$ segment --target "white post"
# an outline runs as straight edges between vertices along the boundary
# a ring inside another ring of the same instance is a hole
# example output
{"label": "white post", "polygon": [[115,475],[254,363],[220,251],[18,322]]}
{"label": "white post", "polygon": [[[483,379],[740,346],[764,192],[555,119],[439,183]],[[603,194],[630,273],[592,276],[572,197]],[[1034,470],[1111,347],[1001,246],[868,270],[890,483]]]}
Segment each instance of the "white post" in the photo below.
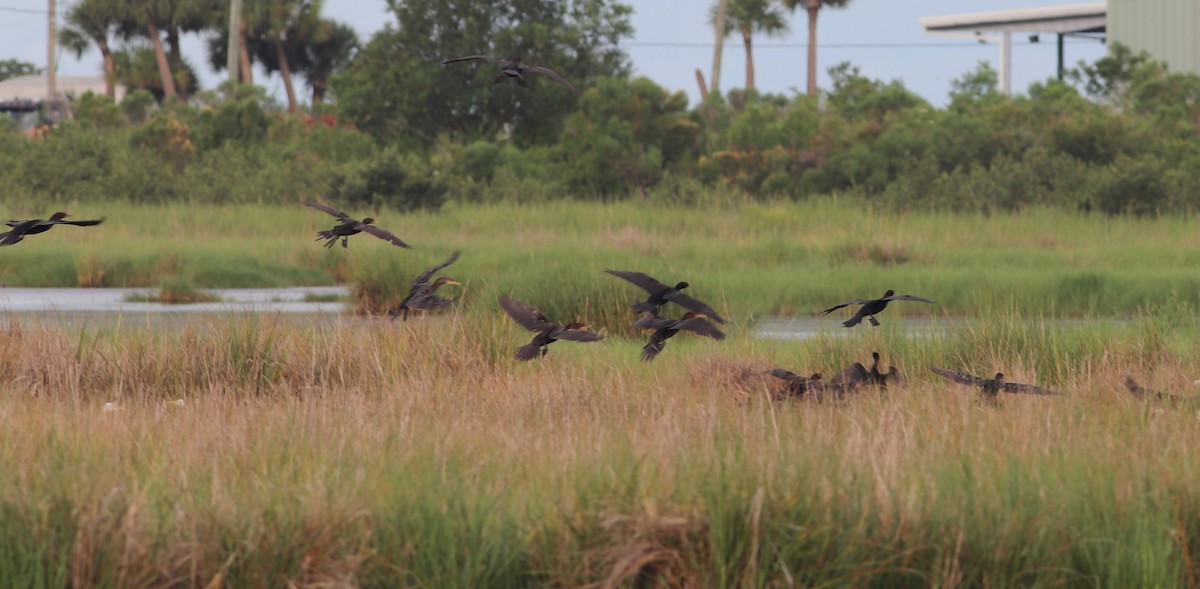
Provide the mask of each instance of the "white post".
{"label": "white post", "polygon": [[56,95],[56,74],[55,53],[56,31],[56,0],[49,0],[48,5],[48,43],[47,68],[48,96],[52,97]]}
{"label": "white post", "polygon": [[1012,96],[1012,78],[1011,73],[1012,65],[1011,44],[1011,32],[1005,31],[1002,35],[1000,42],[1000,57],[999,61],[1000,67],[1000,92],[1005,96]]}

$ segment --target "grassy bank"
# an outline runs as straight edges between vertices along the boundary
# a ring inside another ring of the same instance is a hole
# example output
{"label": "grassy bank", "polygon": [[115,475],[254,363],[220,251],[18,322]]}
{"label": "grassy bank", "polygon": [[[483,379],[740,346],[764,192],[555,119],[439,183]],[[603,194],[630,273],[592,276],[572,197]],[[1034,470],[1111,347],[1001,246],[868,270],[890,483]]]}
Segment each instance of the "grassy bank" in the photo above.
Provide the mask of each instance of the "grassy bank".
{"label": "grassy bank", "polygon": [[464,256],[446,273],[469,282],[463,303],[493,311],[497,294],[507,291],[556,315],[581,314],[614,327],[629,318],[618,311],[638,295],[634,288],[602,273],[604,267],[640,269],[668,281],[689,280],[695,293],[743,323],[760,314],[808,314],[850,297],[877,296],[888,288],[934,298],[941,306],[899,305],[893,312],[984,316],[1011,311],[1034,316],[1111,316],[1172,309],[1193,313],[1200,305],[1199,248],[1192,221],[1181,216],[1149,220],[1076,215],[1047,211],[995,216],[879,213],[827,199],[802,203],[744,204],[701,208],[630,203],[608,204],[565,203],[452,207],[441,213],[377,213],[381,224],[417,246],[405,252],[368,237],[355,237],[349,250],[326,251],[310,240],[315,230],[329,227],[333,219],[304,207],[244,206],[239,207],[90,205],[69,207],[80,216],[108,215],[106,224],[90,229],[61,228],[2,251],[0,278],[8,286],[155,286],[166,276],[199,287],[245,287],[355,283],[360,304],[367,309],[387,307],[402,298],[411,276],[460,249]]}
{"label": "grassy bank", "polygon": [[[639,341],[614,338],[593,344],[556,343],[541,362],[516,366],[507,355],[530,336],[504,319],[465,312],[441,320],[392,323],[367,318],[299,324],[276,318],[199,320],[178,331],[72,330],[10,321],[0,335],[0,431],[9,432],[0,453],[0,576],[22,586],[278,586],[756,586],[1191,586],[1199,580],[1200,496],[1195,487],[1200,422],[1192,409],[1142,404],[1119,388],[1123,374],[1187,395],[1200,368],[1196,323],[1164,314],[1101,327],[1028,324],[1011,313],[980,321],[943,339],[907,339],[886,326],[851,339],[825,338],[798,344],[749,339],[738,326],[724,343],[679,336],[652,365],[636,362]],[[868,356],[874,348],[909,375],[909,387],[829,405],[773,404],[764,398],[773,381],[743,374],[773,366],[825,371]],[[930,376],[926,364],[1009,373],[1013,380],[1053,385],[1065,394],[1054,398],[1007,398],[999,410],[979,405],[970,391]]]}

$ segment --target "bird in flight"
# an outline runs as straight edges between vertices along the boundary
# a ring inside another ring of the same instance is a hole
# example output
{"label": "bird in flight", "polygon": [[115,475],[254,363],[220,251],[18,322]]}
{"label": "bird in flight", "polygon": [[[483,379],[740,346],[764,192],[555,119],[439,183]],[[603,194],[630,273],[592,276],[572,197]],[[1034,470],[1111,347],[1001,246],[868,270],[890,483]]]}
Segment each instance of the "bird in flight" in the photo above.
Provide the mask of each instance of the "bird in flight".
{"label": "bird in flight", "polygon": [[442,285],[461,285],[461,283],[447,276],[440,277],[431,283],[430,279],[439,271],[454,263],[459,258],[459,252],[456,251],[445,261],[427,270],[415,278],[412,283],[408,294],[392,314],[392,320],[402,314],[406,322],[410,310],[430,310],[446,308],[453,303],[455,299],[448,299],[437,296],[436,292]]}
{"label": "bird in flight", "polygon": [[590,331],[586,323],[576,322],[560,325],[544,316],[540,311],[533,307],[517,301],[505,295],[500,297],[499,303],[503,310],[515,321],[524,328],[537,333],[531,342],[516,349],[514,358],[521,361],[529,361],[544,355],[548,352],[548,345],[558,340],[589,342],[601,340],[604,336]]}
{"label": "bird in flight", "polygon": [[674,336],[680,331],[688,331],[717,340],[725,339],[725,334],[707,320],[705,314],[689,311],[679,319],[673,319],[661,317],[652,312],[645,315],[632,325],[636,328],[654,330],[649,339],[647,344],[642,348],[641,361],[651,361],[663,350],[666,340]]}
{"label": "bird in flight", "polygon": [[493,80],[493,85],[508,80],[512,80],[520,86],[526,87],[526,74],[535,74],[544,76],[565,87],[578,96],[578,90],[567,80],[555,71],[545,67],[524,63],[521,57],[514,57],[506,59],[485,55],[471,55],[462,57],[451,58],[441,61],[442,65],[467,61],[483,61],[501,66],[501,74]]}
{"label": "bird in flight", "polygon": [[935,301],[911,295],[896,295],[892,289],[885,292],[884,296],[878,299],[851,299],[821,311],[819,315],[826,315],[838,309],[855,304],[862,305],[855,315],[843,323],[844,328],[857,326],[865,317],[874,327],[879,325],[875,315],[883,311],[891,301],[914,301],[935,304]]}
{"label": "bird in flight", "polygon": [[103,222],[105,218],[92,220],[76,221],[65,220],[69,215],[65,212],[55,212],[48,220],[39,219],[25,220],[11,220],[4,223],[11,229],[0,234],[0,246],[6,246],[13,245],[23,240],[26,236],[44,233],[57,225],[94,226]]}
{"label": "bird in flight", "polygon": [[930,370],[936,374],[958,383],[980,387],[982,397],[995,402],[999,392],[1042,395],[1057,395],[1056,391],[1032,385],[1004,381],[1004,374],[998,372],[994,377],[989,379],[976,376],[966,372],[946,369],[931,366]]}
{"label": "bird in flight", "polygon": [[605,272],[623,279],[645,290],[650,293],[647,301],[633,305],[634,312],[648,312],[657,316],[661,307],[668,302],[672,302],[720,323],[724,324],[725,320],[706,303],[680,292],[690,286],[687,282],[679,282],[674,286],[669,286],[642,272],[614,270],[609,269]]}
{"label": "bird in flight", "polygon": [[411,248],[411,246],[393,234],[374,225],[375,219],[367,217],[360,221],[350,217],[344,212],[332,207],[317,203],[303,202],[304,205],[324,212],[338,219],[341,223],[328,230],[317,232],[318,236],[317,241],[323,239],[327,240],[325,248],[332,248],[340,237],[343,248],[348,248],[347,241],[349,236],[365,232],[384,240],[394,245],[405,248]]}

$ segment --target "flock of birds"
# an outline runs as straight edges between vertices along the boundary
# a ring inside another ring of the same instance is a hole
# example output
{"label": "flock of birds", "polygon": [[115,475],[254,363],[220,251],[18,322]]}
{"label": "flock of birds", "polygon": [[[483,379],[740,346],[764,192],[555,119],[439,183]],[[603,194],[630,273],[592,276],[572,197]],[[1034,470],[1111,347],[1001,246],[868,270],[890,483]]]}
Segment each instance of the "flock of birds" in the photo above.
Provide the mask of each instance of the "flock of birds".
{"label": "flock of birds", "polygon": [[[651,361],[663,351],[667,340],[684,331],[717,340],[725,339],[725,334],[715,325],[727,322],[711,306],[682,292],[689,284],[682,281],[670,286],[642,272],[607,269],[607,273],[627,281],[649,293],[646,300],[633,305],[633,311],[642,314],[631,326],[652,332],[641,351],[641,361]],[[872,351],[873,360],[870,370],[858,361],[825,381],[820,373],[803,376],[782,368],[775,368],[755,374],[771,375],[785,382],[783,388],[775,394],[776,398],[837,399],[866,386],[881,389],[904,382],[902,375],[894,366],[884,373],[879,368],[881,355]],[[518,361],[530,361],[546,355],[550,344],[556,341],[594,342],[605,338],[580,321],[560,325],[534,307],[504,295],[499,298],[499,306],[519,325],[536,334],[530,342],[516,349],[512,355]],[[432,311],[450,307],[455,301],[436,294],[442,286],[462,284],[446,275],[433,280],[434,275],[456,262],[460,255],[456,250],[448,259],[418,275],[412,282],[408,294],[391,314],[391,318],[408,318],[410,311]],[[324,240],[326,248],[332,248],[340,241],[343,248],[348,248],[348,237],[365,232],[398,247],[411,248],[409,244],[390,232],[376,226],[374,218],[355,219],[339,209],[318,203],[303,202],[307,206],[335,217],[340,222],[330,229],[317,232],[317,241]],[[478,54],[443,60],[442,65],[464,62],[484,62],[500,66],[500,74],[494,79],[493,84],[511,81],[525,88],[528,74],[544,76],[578,95],[578,90],[563,76],[548,68],[526,63],[518,56],[507,59]],[[1057,391],[1033,385],[1007,382],[1002,372],[986,378],[961,371],[930,366],[932,372],[956,383],[978,387],[982,399],[995,403],[1001,393],[1056,395]],[[880,326],[876,316],[895,300],[937,304],[932,300],[912,295],[898,295],[889,289],[878,299],[850,299],[821,311],[822,316],[852,305],[860,306],[855,314],[841,324],[847,328],[857,326],[865,319],[873,326]],[[0,247],[17,244],[27,236],[41,234],[57,225],[98,226],[104,219],[70,221],[66,212],[56,212],[49,219],[13,220],[6,222],[10,230],[0,234]],[[1189,398],[1147,389],[1127,376],[1124,384],[1134,396],[1178,403],[1189,402]],[[688,310],[678,318],[663,317],[661,310],[669,302]]]}
{"label": "flock of birds", "polygon": [[[647,298],[631,307],[640,316],[631,326],[652,332],[641,350],[641,361],[651,361],[663,351],[667,340],[684,331],[717,340],[726,338],[717,325],[727,321],[708,304],[683,292],[690,284],[682,281],[670,286],[642,272],[607,269],[606,273],[629,282],[648,293]],[[881,354],[873,351],[871,368],[856,361],[826,381],[820,372],[804,376],[779,367],[751,374],[770,375],[785,382],[775,398],[826,400],[837,399],[864,388],[886,389],[890,386],[904,383],[904,378],[894,366],[884,372],[880,370]],[[604,339],[603,335],[592,331],[585,322],[557,323],[534,307],[503,294],[499,299],[500,308],[519,325],[535,334],[531,341],[515,350],[512,357],[520,361],[531,361],[546,355],[550,344],[556,341],[593,342]],[[415,277],[406,296],[390,314],[393,320],[400,316],[406,321],[411,311],[434,311],[450,307],[456,300],[438,295],[440,287],[462,283],[448,276],[433,277],[457,261],[460,254],[456,250],[450,257]],[[347,249],[349,236],[366,233],[398,247],[411,248],[409,244],[392,233],[376,226],[373,218],[356,219],[335,207],[304,201],[305,206],[324,212],[339,221],[331,229],[317,231],[317,241],[325,240],[324,248],[332,248],[339,242]],[[931,372],[956,383],[977,387],[983,400],[997,402],[1000,393],[1056,395],[1057,391],[1029,384],[1007,382],[1002,372],[988,379],[961,371],[931,366]],[[852,305],[860,305],[855,314],[841,324],[850,329],[866,320],[873,326],[879,326],[878,316],[892,301],[911,301],[936,305],[933,300],[912,295],[899,295],[888,289],[881,298],[873,299],[850,299],[819,312],[823,316]],[[28,236],[42,234],[59,225],[88,227],[101,224],[105,218],[72,222],[66,212],[56,212],[49,219],[7,220],[8,231],[0,234],[0,246],[14,245]],[[1175,403],[1192,403],[1192,399],[1146,388],[1127,376],[1124,384],[1135,397]],[[666,317],[661,312],[668,302],[688,310],[677,318]]]}

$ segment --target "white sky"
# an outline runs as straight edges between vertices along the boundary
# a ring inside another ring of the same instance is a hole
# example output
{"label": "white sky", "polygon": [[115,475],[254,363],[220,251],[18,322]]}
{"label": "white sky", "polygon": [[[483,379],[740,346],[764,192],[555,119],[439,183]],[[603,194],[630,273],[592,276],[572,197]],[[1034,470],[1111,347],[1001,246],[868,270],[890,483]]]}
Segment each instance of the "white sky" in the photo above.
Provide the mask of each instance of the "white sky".
{"label": "white sky", "polygon": [[[912,3],[889,0],[853,0],[846,9],[822,9],[819,24],[819,86],[828,88],[825,69],[846,60],[861,68],[863,75],[888,81],[898,78],[910,89],[938,105],[946,104],[951,80],[974,68],[978,61],[988,61],[998,70],[998,46],[943,39],[924,35],[916,19],[925,16],[1065,4],[1073,2],[1046,0],[920,0]],[[634,8],[635,38],[625,46],[637,75],[644,75],[669,89],[686,91],[694,103],[698,96],[694,72],[697,67],[710,77],[713,36],[705,18],[713,0],[624,0]],[[805,50],[807,23],[802,11],[791,17],[791,33],[779,38],[755,38],[757,88],[764,92],[782,93],[803,92],[805,84]],[[42,65],[46,64],[47,0],[0,0],[0,60],[14,58]],[[1019,93],[1031,83],[1055,76],[1056,50],[1054,35],[1043,35],[1039,44],[1030,44],[1027,37],[1014,37],[1012,82]],[[325,14],[352,25],[364,40],[393,20],[383,0],[327,0]],[[744,52],[739,37],[730,37],[726,42],[721,87],[726,90],[744,85]],[[191,34],[184,41],[184,56],[200,73],[204,87],[213,87],[222,77],[208,70],[203,40]],[[101,71],[99,54],[93,50],[80,60],[61,52],[59,72],[63,75],[93,75]],[[1067,39],[1066,62],[1071,68],[1080,60],[1092,61],[1104,55],[1104,45],[1092,40]],[[255,80],[277,96],[282,95],[282,83],[277,77],[265,81],[260,71]],[[76,0],[58,0],[60,13]]]}

